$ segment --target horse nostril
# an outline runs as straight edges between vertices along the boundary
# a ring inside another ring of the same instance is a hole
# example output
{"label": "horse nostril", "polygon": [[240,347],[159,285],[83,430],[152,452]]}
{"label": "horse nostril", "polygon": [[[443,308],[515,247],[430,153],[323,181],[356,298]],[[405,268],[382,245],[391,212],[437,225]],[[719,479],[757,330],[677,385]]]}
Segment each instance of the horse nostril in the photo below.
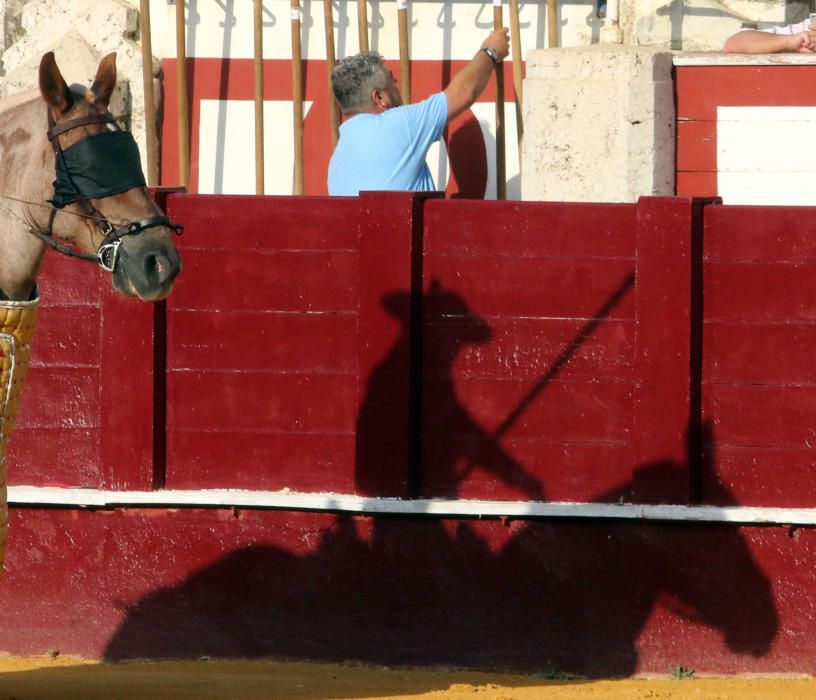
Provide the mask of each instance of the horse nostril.
{"label": "horse nostril", "polygon": [[144,261],[144,270],[146,278],[153,284],[160,285],[172,277],[172,270],[170,262],[166,256],[162,254],[147,255]]}

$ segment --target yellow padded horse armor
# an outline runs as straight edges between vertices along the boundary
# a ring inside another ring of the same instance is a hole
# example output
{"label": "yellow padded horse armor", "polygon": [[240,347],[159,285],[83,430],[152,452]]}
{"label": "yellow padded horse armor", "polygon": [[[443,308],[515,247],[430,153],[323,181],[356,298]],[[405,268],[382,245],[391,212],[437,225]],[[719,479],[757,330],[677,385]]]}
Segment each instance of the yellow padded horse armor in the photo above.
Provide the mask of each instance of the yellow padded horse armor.
{"label": "yellow padded horse armor", "polygon": [[6,454],[18,409],[25,379],[28,370],[32,339],[38,314],[39,298],[26,302],[0,301],[0,574],[4,559],[8,520]]}

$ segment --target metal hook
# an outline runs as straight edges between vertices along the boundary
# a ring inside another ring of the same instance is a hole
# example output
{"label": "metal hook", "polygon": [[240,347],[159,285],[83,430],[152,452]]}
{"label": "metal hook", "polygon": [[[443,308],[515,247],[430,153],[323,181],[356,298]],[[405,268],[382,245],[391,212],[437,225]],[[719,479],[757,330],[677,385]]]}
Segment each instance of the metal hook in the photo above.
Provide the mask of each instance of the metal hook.
{"label": "metal hook", "polygon": [[100,229],[103,234],[106,238],[115,232],[115,228],[111,222],[104,218],[100,218],[97,223]]}

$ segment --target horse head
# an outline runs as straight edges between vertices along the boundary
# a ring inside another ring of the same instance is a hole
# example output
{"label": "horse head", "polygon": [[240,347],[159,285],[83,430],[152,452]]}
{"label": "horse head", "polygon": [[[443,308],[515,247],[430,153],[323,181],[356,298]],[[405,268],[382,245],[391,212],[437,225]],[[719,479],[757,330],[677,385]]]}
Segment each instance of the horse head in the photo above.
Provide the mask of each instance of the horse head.
{"label": "horse head", "polygon": [[[29,212],[31,232],[62,252],[77,250],[80,256],[96,261],[112,274],[112,284],[121,293],[150,302],[167,297],[181,266],[180,256],[172,241],[176,227],[164,216],[146,188],[137,146],[130,133],[119,129],[107,107],[116,83],[115,53],[103,59],[90,89],[74,85],[69,88],[56,63],[53,53],[49,52],[42,58],[39,70],[39,89],[48,111],[48,135],[56,168],[51,210]],[[56,239],[70,243],[72,248],[57,243]]]}

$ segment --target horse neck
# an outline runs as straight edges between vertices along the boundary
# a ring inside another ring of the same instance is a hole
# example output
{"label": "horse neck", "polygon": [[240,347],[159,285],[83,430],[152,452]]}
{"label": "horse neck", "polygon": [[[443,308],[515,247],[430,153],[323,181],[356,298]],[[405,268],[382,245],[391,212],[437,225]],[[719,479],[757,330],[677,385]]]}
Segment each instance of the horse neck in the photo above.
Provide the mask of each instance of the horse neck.
{"label": "horse neck", "polygon": [[[32,292],[45,250],[45,245],[27,232],[30,224],[41,226],[47,224],[48,208],[37,205],[50,198],[50,184],[53,179],[53,156],[46,135],[46,107],[34,92],[0,100],[0,217],[3,221],[0,230],[0,295],[15,300],[27,300]],[[25,204],[16,200],[23,200],[36,204]]]}

